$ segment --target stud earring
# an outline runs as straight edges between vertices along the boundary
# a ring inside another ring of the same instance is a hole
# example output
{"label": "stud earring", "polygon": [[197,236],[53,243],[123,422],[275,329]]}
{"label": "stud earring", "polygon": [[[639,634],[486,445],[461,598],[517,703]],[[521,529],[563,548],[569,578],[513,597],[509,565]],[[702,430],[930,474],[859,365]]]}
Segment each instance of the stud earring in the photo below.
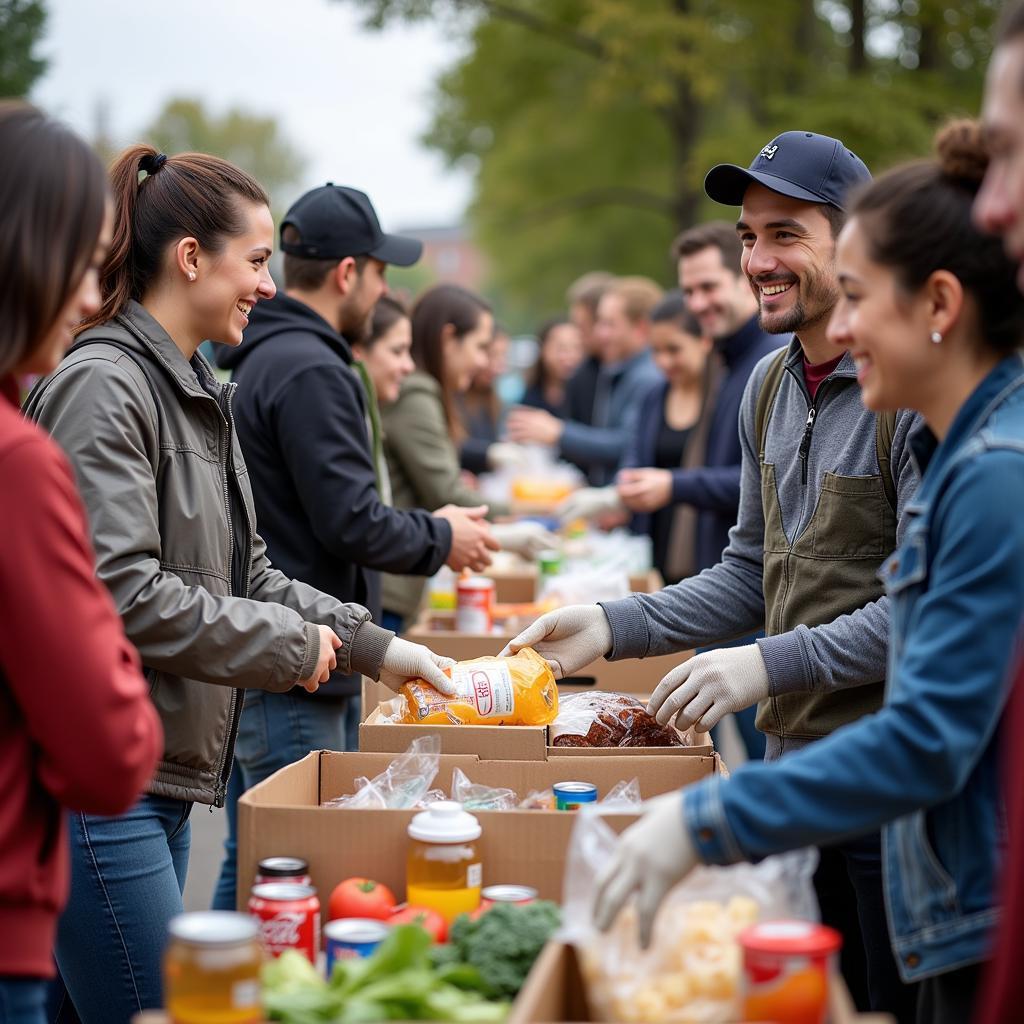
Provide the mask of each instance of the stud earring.
{"label": "stud earring", "polygon": [[943,339],[941,333],[937,331],[933,331],[930,336],[930,339],[932,343],[937,345],[941,343]]}
{"label": "stud earring", "polygon": [[[195,272],[188,272],[188,280],[193,283],[196,279],[196,275]],[[934,334],[933,339],[934,341]]]}

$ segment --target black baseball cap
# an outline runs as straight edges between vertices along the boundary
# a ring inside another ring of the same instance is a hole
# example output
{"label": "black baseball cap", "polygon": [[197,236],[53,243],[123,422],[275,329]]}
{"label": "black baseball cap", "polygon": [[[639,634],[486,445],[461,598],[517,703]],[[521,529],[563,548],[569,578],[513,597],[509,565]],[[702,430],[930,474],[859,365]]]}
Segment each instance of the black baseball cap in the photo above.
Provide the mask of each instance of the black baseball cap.
{"label": "black baseball cap", "polygon": [[779,194],[807,202],[827,204],[844,209],[850,189],[872,178],[863,161],[836,139],[810,132],[790,131],[777,136],[760,151],[748,168],[730,164],[718,164],[706,174],[704,185],[706,194],[715,202],[732,206],[742,206],[744,192],[753,181]]}
{"label": "black baseball cap", "polygon": [[[291,206],[281,224],[281,250],[287,254],[312,259],[326,260],[368,255],[385,263],[404,267],[416,263],[422,255],[422,241],[408,237],[384,233],[368,196],[361,191],[329,182],[304,194]],[[301,241],[290,243],[284,242],[284,227],[291,225],[298,233]]]}

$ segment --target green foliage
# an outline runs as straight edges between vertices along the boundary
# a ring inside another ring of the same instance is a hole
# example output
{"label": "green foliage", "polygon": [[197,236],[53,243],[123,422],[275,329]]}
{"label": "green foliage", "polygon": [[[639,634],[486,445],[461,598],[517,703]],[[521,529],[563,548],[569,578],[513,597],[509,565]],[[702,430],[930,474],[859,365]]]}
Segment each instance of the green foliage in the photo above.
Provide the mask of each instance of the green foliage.
{"label": "green foliage", "polygon": [[476,237],[491,260],[494,290],[510,303],[501,313],[510,320],[561,306],[565,286],[578,274],[594,269],[647,274],[667,284],[675,277],[666,252],[672,236],[695,221],[730,214],[706,200],[701,186],[706,171],[717,161],[748,163],[764,143],[781,131],[799,128],[838,136],[876,170],[928,151],[934,130],[947,116],[977,112],[998,0],[735,0],[349,0],[362,7],[369,25],[442,18],[448,32],[466,39],[465,55],[436,83],[434,120],[425,140],[453,164],[476,171],[476,193],[468,215]]}
{"label": "green foliage", "polygon": [[36,54],[36,47],[41,38],[46,22],[46,10],[41,0],[0,0],[0,97],[23,97],[28,94],[33,84],[46,71],[47,61]]}

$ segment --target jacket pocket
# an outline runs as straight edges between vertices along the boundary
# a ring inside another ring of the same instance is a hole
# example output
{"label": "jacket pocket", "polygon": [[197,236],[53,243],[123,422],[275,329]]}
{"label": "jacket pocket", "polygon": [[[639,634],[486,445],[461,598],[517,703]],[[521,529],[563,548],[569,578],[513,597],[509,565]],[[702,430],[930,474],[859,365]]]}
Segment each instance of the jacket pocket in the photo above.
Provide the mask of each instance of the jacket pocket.
{"label": "jacket pocket", "polygon": [[824,475],[816,509],[811,520],[811,556],[821,558],[841,559],[884,558],[895,546],[895,516],[886,498],[881,475],[849,477],[829,472]]}
{"label": "jacket pocket", "polygon": [[891,826],[904,905],[912,928],[917,929],[937,924],[959,914],[959,902],[956,883],[937,855],[928,837],[925,811],[919,811],[900,819]]}
{"label": "jacket pocket", "polygon": [[911,527],[907,532],[900,547],[885,562],[879,571],[879,576],[884,584],[887,593],[894,599],[907,596],[911,588],[921,585],[928,575],[928,547],[926,530],[919,527]]}

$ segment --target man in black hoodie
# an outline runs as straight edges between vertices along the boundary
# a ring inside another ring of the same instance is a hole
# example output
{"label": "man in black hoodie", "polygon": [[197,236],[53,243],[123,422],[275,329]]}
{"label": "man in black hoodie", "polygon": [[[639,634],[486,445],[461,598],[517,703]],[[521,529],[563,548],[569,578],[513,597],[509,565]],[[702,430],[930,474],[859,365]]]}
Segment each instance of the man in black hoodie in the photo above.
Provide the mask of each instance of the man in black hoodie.
{"label": "man in black hoodie", "polygon": [[[432,576],[443,564],[480,571],[491,561],[488,551],[498,548],[483,517],[487,509],[448,506],[435,512],[393,509],[380,499],[367,424],[367,399],[354,367],[350,343],[364,338],[374,306],[384,292],[386,264],[409,266],[419,259],[423,246],[418,240],[385,234],[366,194],[329,183],[302,196],[287,213],[281,227],[285,290],[254,308],[240,348],[217,347],[217,364],[230,370],[238,385],[232,408],[250,476],[259,526],[273,564],[284,572],[342,600],[362,604],[380,621],[380,572]],[[235,908],[235,807],[243,791],[316,748],[343,749],[348,720],[358,722],[359,676],[335,676],[312,698],[252,691],[247,695],[236,744],[236,761],[227,796],[229,835],[213,907]]]}

